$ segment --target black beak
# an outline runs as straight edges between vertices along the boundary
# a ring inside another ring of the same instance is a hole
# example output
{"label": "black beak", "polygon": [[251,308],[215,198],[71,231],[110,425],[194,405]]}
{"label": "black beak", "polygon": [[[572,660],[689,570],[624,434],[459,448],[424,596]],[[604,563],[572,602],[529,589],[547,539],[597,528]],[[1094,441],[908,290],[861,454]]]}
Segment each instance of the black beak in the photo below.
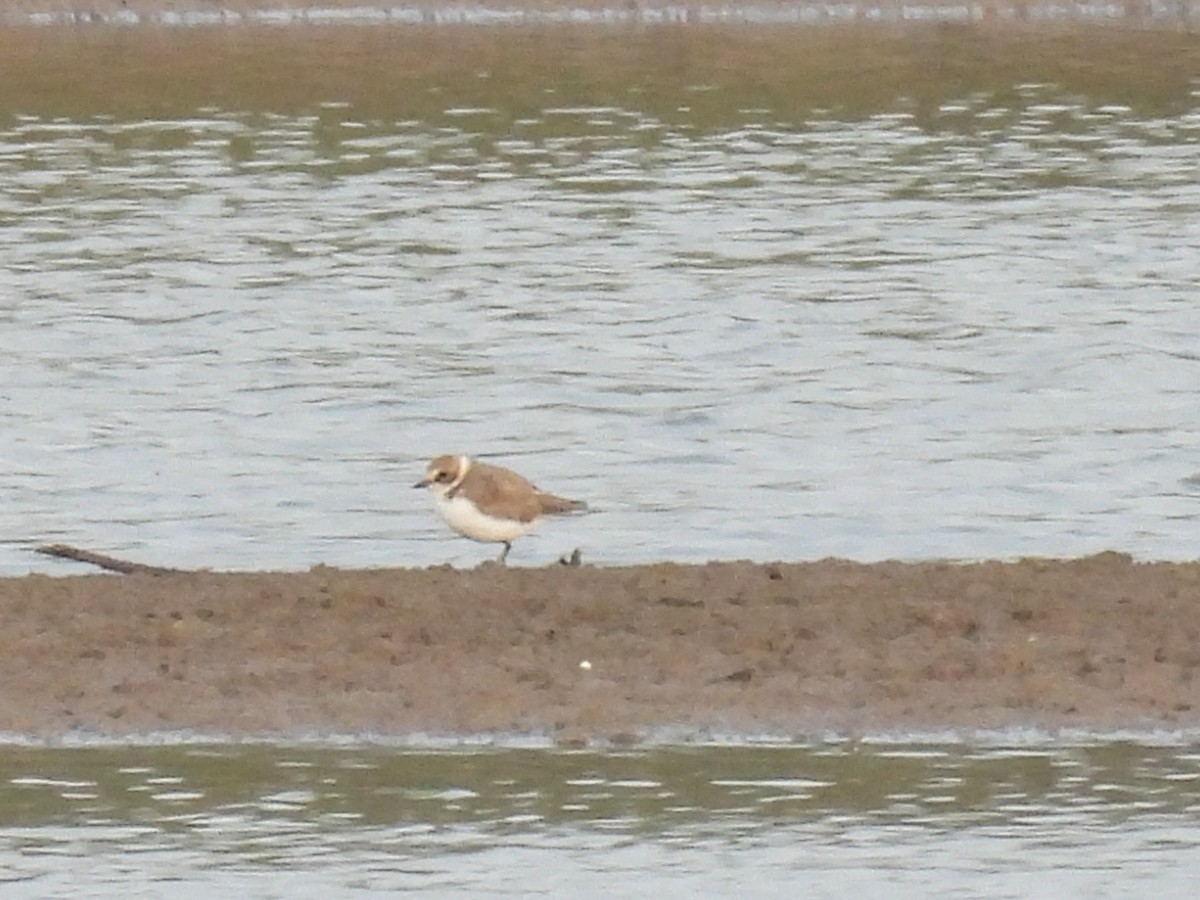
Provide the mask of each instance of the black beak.
{"label": "black beak", "polygon": [[427,478],[420,481],[411,486],[414,488],[423,488],[427,487],[430,483],[429,479]]}

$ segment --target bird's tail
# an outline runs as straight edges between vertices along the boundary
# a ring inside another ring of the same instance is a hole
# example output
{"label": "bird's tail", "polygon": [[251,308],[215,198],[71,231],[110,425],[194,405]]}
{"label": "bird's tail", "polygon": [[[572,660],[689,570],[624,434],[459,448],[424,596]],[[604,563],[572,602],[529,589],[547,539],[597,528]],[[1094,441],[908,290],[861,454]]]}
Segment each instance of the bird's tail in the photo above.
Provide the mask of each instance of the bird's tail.
{"label": "bird's tail", "polygon": [[548,515],[562,514],[587,510],[586,502],[560,497],[540,491],[537,495],[543,514]]}

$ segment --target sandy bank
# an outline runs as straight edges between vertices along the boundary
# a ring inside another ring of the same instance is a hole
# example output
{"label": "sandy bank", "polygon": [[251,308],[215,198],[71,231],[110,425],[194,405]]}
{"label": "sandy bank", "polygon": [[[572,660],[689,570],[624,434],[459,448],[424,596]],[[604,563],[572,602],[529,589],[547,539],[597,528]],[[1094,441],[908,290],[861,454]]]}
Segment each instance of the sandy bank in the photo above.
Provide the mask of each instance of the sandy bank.
{"label": "sandy bank", "polygon": [[305,573],[39,576],[0,580],[0,730],[48,737],[79,730],[115,735],[178,729],[235,734],[535,732],[571,739],[633,736],[664,728],[699,734],[712,730],[788,736],[826,730],[969,729],[1004,727],[1186,727],[1200,723],[1200,564],[1138,564],[1114,552],[1080,560],[974,564],[821,562],[777,565],[736,562],[618,568],[510,568],[344,571],[321,567]]}

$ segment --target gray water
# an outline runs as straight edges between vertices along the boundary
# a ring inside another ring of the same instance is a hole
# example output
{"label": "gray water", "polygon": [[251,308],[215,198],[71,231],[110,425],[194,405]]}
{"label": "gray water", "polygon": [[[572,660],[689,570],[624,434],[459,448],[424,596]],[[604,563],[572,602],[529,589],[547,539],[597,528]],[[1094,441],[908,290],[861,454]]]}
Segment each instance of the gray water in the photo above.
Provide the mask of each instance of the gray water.
{"label": "gray water", "polygon": [[335,105],[314,116],[207,110],[174,120],[0,119],[0,456],[4,473],[0,573],[74,570],[30,555],[29,544],[59,540],[156,563],[213,568],[474,564],[495,552],[450,536],[412,485],[432,454],[482,453],[521,470],[545,488],[589,501],[593,514],[552,524],[517,545],[512,562],[538,565],[577,545],[595,563],[722,558],[961,558],[1083,554],[1113,548],[1152,558],[1194,558],[1200,501],[1200,370],[1196,310],[1200,223],[1200,105],[1156,116],[1027,84],[1003,95],[969,95],[930,111],[898,98],[894,110],[855,118],[822,111],[788,124],[747,106],[721,128],[617,108],[556,108],[510,122],[489,109],[448,106],[433,120],[360,120]]}
{"label": "gray water", "polygon": [[0,747],[0,885],[5,897],[203,897],[310,898],[391,896],[406,891],[425,896],[830,897],[1192,897],[1200,870],[1200,753],[1194,743],[1091,740],[1072,747],[1011,738],[983,744],[835,742],[798,746],[721,746],[569,752],[538,748],[443,748],[219,745]]}

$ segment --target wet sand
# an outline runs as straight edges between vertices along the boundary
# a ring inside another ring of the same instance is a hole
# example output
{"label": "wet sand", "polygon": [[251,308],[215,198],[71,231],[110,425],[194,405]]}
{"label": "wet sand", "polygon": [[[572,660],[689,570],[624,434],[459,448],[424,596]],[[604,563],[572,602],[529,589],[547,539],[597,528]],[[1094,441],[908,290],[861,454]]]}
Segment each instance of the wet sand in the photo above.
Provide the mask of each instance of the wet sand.
{"label": "wet sand", "polygon": [[718,563],[617,568],[569,567],[345,571],[321,566],[305,573],[31,576],[0,580],[0,731],[47,737],[79,732],[116,736],[178,730],[238,736],[538,734],[566,742],[730,733],[788,737],[825,733],[1033,727],[1049,729],[1184,728],[1200,722],[1200,564],[1140,564],[1119,553],[1077,560],[971,564],[825,561],[795,564]]}

